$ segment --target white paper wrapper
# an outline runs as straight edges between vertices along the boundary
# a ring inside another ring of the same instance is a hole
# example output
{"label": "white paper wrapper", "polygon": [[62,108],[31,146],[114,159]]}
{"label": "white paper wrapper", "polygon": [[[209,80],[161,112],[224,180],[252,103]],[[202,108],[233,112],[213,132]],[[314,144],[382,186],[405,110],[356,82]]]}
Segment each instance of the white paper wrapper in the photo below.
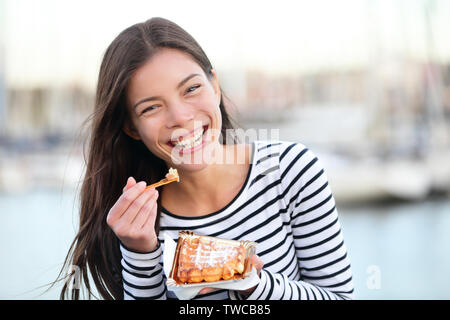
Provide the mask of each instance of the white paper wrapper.
{"label": "white paper wrapper", "polygon": [[177,284],[174,280],[169,277],[172,268],[173,260],[175,255],[177,243],[165,233],[164,242],[163,262],[164,270],[167,279],[166,286],[167,284],[167,289],[173,291],[180,300],[189,300],[196,296],[202,288],[209,287],[233,290],[245,290],[255,286],[259,283],[260,279],[257,274],[256,269],[252,268],[249,276],[243,279],[229,280],[213,282],[209,282],[186,284]]}

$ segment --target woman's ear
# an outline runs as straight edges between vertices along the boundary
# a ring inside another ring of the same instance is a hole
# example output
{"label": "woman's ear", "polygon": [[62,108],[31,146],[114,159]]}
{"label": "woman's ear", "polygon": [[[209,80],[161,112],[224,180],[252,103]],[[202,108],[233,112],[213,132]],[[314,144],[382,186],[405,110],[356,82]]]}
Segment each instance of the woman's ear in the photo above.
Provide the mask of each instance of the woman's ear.
{"label": "woman's ear", "polygon": [[123,130],[127,135],[136,140],[141,140],[140,136],[138,132],[131,121],[128,119],[126,119],[123,128]]}

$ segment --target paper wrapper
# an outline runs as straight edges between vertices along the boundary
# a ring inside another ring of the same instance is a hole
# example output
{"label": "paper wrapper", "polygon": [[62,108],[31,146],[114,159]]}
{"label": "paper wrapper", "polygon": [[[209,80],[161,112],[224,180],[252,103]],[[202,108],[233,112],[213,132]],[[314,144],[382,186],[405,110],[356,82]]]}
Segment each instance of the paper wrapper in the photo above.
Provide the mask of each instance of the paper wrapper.
{"label": "paper wrapper", "polygon": [[209,287],[220,289],[239,290],[245,290],[255,286],[259,283],[260,279],[257,274],[256,269],[251,267],[250,257],[255,254],[256,248],[256,243],[251,241],[235,241],[203,236],[202,237],[212,239],[224,243],[229,242],[235,244],[242,244],[245,249],[245,255],[244,272],[230,280],[222,280],[211,282],[187,283],[181,283],[177,278],[177,270],[179,253],[179,249],[184,239],[188,237],[201,237],[192,232],[183,231],[179,233],[179,240],[177,244],[165,233],[164,246],[164,257],[163,255],[164,270],[167,280],[167,289],[173,291],[180,300],[186,300],[191,299],[197,295],[202,288]]}

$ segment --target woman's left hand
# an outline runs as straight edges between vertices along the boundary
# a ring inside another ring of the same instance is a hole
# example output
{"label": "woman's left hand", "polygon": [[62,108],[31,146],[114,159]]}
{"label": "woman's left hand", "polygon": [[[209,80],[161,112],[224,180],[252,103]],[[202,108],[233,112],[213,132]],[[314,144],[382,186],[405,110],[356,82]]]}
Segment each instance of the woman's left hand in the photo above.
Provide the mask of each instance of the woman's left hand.
{"label": "woman's left hand", "polygon": [[[258,276],[260,276],[261,269],[262,269],[264,264],[263,259],[259,258],[256,254],[251,257],[251,263],[252,265],[257,271]],[[255,290],[256,286],[253,287],[246,290],[238,290],[239,293],[247,297],[249,295]],[[206,287],[201,290],[200,290],[199,294],[205,294],[218,290],[220,290],[216,288]]]}

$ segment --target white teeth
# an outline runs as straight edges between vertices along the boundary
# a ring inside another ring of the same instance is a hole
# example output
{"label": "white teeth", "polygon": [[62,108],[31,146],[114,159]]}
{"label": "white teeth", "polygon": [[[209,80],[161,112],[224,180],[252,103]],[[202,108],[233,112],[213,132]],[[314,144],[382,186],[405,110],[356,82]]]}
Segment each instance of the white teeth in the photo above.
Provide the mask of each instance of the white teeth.
{"label": "white teeth", "polygon": [[193,148],[201,144],[202,140],[203,132],[204,131],[203,128],[202,129],[198,131],[198,133],[191,138],[190,139],[176,142],[173,142],[175,146],[176,146],[180,147],[184,149],[188,149]]}

